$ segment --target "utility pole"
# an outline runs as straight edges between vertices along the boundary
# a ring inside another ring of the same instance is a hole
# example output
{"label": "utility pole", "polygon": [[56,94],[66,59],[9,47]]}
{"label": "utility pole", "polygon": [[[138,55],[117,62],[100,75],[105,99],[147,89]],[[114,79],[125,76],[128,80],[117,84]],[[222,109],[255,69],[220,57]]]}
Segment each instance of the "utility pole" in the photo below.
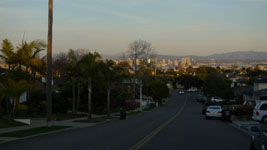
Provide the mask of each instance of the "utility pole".
{"label": "utility pole", "polygon": [[50,123],[52,119],[52,37],[53,19],[53,0],[49,0],[49,4],[48,21],[48,33],[47,50],[47,73],[46,86],[47,110],[47,126],[50,126]]}

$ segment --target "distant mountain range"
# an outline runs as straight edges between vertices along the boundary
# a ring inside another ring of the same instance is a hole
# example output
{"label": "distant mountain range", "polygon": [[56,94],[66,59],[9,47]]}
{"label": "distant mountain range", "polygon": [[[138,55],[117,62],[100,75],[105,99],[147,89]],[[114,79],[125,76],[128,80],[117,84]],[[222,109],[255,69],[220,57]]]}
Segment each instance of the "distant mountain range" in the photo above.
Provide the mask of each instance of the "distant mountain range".
{"label": "distant mountain range", "polygon": [[240,61],[244,62],[249,61],[267,61],[267,52],[248,51],[240,51],[236,52],[226,53],[218,54],[214,54],[206,57],[206,59],[215,59],[217,61]]}
{"label": "distant mountain range", "polygon": [[[218,54],[214,54],[207,56],[186,55],[184,56],[165,55],[156,55],[158,59],[162,59],[164,58],[168,60],[169,59],[173,60],[176,59],[180,59],[184,57],[190,57],[200,62],[207,62],[212,59],[215,59],[217,63],[218,62],[258,62],[266,61],[267,63],[267,52],[249,51],[238,51],[234,52],[224,53]],[[103,55],[103,58],[106,59],[119,59],[123,56],[121,55]],[[126,55],[125,57],[127,57]]]}

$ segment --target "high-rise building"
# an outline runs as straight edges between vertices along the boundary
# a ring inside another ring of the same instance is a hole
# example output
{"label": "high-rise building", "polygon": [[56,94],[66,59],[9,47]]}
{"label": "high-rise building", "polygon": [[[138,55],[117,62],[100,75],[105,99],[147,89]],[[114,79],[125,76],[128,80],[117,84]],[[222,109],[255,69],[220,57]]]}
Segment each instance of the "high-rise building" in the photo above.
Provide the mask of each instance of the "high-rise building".
{"label": "high-rise building", "polygon": [[163,57],[162,62],[162,66],[166,66],[166,61]]}
{"label": "high-rise building", "polygon": [[154,59],[154,64],[157,65],[158,65],[158,60],[156,56]]}
{"label": "high-rise building", "polygon": [[176,59],[175,58],[174,65],[176,66],[180,65],[179,64],[178,60]]}
{"label": "high-rise building", "polygon": [[172,66],[173,63],[172,63],[171,59],[168,59],[168,66]]}
{"label": "high-rise building", "polygon": [[191,62],[191,58],[189,57],[185,57],[181,59],[181,66],[188,66],[192,64]]}

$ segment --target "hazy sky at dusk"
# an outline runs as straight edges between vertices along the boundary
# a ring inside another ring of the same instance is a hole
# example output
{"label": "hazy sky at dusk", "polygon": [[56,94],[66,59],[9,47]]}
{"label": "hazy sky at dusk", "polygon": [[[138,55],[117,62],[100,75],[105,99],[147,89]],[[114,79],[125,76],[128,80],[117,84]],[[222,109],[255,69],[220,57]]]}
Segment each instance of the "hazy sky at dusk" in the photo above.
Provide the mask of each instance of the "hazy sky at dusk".
{"label": "hazy sky at dusk", "polygon": [[[267,0],[54,0],[54,53],[68,51],[69,47],[74,49],[81,48],[91,49],[106,54],[117,54],[126,51],[130,42],[136,39],[143,39],[151,42],[153,46],[159,54],[166,54],[185,55],[189,54],[202,55],[235,51],[253,50],[262,51],[267,51]],[[22,39],[25,30],[25,39],[30,40],[39,39],[47,41],[47,30],[48,0],[0,0],[0,40],[8,38],[15,44],[19,43]]]}

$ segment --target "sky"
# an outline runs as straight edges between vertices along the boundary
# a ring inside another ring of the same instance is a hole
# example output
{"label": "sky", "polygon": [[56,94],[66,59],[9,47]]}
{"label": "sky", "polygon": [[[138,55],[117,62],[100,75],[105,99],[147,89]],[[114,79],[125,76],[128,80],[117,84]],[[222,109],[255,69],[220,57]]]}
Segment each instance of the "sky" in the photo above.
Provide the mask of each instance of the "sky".
{"label": "sky", "polygon": [[[156,53],[160,54],[183,55],[198,55],[203,56],[218,53],[253,50],[256,51],[267,51],[267,0],[54,0],[53,45],[53,53],[66,52],[70,49],[88,49],[99,52],[101,54],[113,54],[118,55],[128,50],[129,44],[135,40],[141,39],[150,42]],[[48,16],[48,0],[0,0],[0,40],[7,39],[11,40],[14,45],[18,45],[23,38],[28,41],[39,39],[45,41],[47,40]]]}

